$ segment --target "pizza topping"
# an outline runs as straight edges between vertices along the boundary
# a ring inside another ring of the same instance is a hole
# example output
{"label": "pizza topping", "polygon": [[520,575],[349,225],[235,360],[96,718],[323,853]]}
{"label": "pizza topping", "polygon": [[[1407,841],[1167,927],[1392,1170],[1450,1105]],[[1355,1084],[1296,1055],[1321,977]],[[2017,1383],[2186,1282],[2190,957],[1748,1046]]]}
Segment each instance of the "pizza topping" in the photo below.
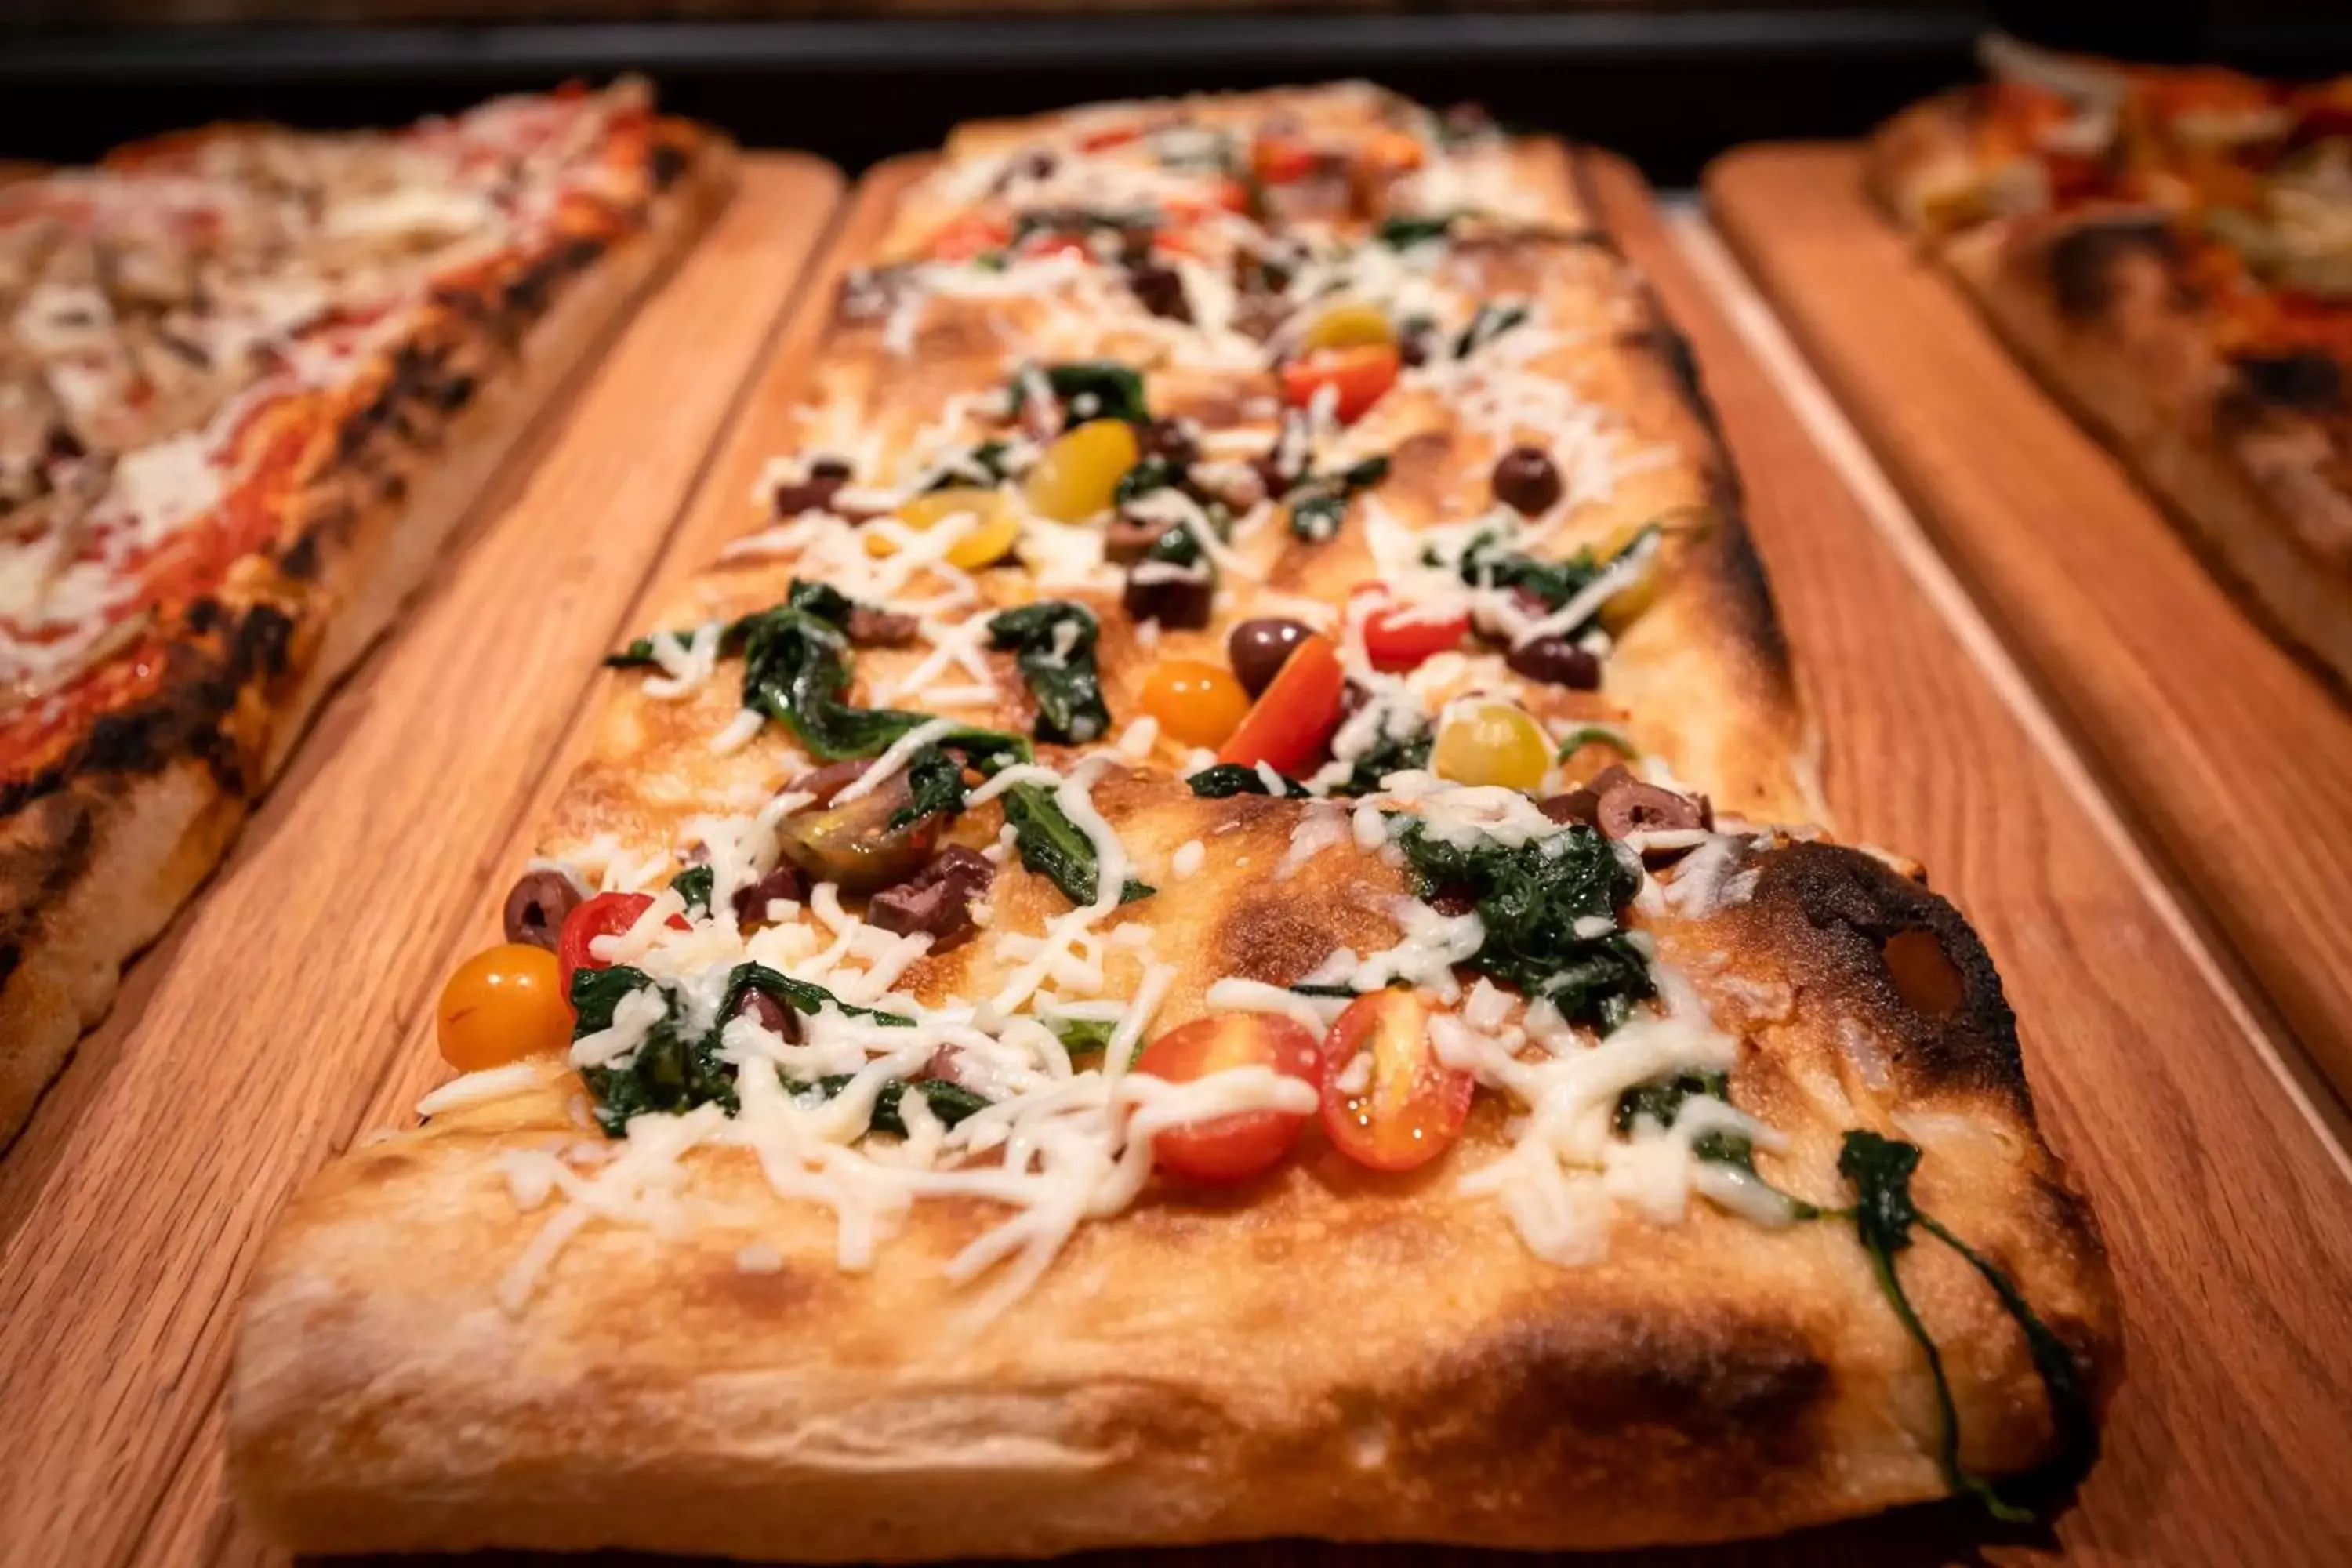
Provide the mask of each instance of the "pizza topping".
{"label": "pizza topping", "polygon": [[459,966],[446,984],[436,1009],[436,1036],[442,1058],[461,1072],[477,1072],[502,1066],[530,1055],[562,1051],[571,1037],[571,1020],[560,988],[561,970],[555,956],[543,945],[511,942],[484,950]]}
{"label": "pizza topping", "polygon": [[1315,634],[1310,627],[1298,620],[1271,616],[1248,618],[1236,624],[1227,635],[1227,652],[1232,669],[1246,693],[1254,698],[1262,694],[1299,644]]}
{"label": "pizza topping", "polygon": [[1063,522],[1082,522],[1109,509],[1124,477],[1136,468],[1140,451],[1135,426],[1122,418],[1100,417],[1075,426],[1049,444],[1022,482],[1028,507],[1039,516]]}
{"label": "pizza topping", "polygon": [[881,929],[899,934],[927,934],[934,938],[931,952],[948,951],[975,931],[970,904],[984,894],[996,871],[993,865],[977,852],[961,846],[950,846],[928,866],[905,881],[877,893],[869,903],[866,919]]}
{"label": "pizza topping", "polygon": [[988,621],[992,647],[1013,652],[1037,707],[1035,738],[1054,743],[1084,744],[1101,739],[1108,731],[1111,718],[1103,698],[1096,659],[1098,626],[1092,612],[1067,601],[1043,601],[1000,613]]}
{"label": "pizza topping", "polygon": [[907,817],[916,805],[908,776],[899,773],[875,791],[848,799],[846,786],[835,795],[835,804],[789,816],[777,825],[777,842],[783,858],[814,881],[834,883],[851,892],[871,891],[904,879],[930,858],[936,846],[940,816],[931,812]]}
{"label": "pizza topping", "polygon": [[1416,993],[1384,988],[1351,1003],[1332,1026],[1322,1047],[1321,1121],[1334,1146],[1352,1160],[1381,1172],[1417,1169],[1444,1152],[1460,1135],[1476,1085],[1473,1075],[1438,1063],[1428,1028],[1428,1008]]}
{"label": "pizza topping", "polygon": [[1659,857],[1671,858],[1694,846],[1697,840],[1683,841],[1677,835],[1707,832],[1709,814],[1703,796],[1696,801],[1654,784],[1626,779],[1613,783],[1599,795],[1593,818],[1600,832],[1610,840],[1630,843],[1654,865]]}
{"label": "pizza topping", "polygon": [[542,868],[527,871],[510,890],[504,907],[504,925],[507,942],[534,945],[553,952],[567,917],[587,896],[571,875],[557,869]]}
{"label": "pizza topping", "polygon": [[1523,444],[1511,448],[1496,460],[1490,483],[1496,500],[1523,515],[1535,518],[1550,510],[1559,500],[1564,490],[1559,470],[1548,452],[1539,447]]}
{"label": "pizza topping", "polygon": [[1158,1163],[1174,1176],[1202,1184],[1228,1184],[1260,1175],[1280,1162],[1297,1141],[1318,1102],[1319,1048],[1315,1037],[1287,1018],[1267,1014],[1223,1013],[1202,1018],[1153,1040],[1135,1064],[1135,1072],[1181,1085],[1215,1074],[1254,1070],[1286,1080],[1274,1108],[1227,1113],[1173,1122],[1153,1131],[1150,1150]]}
{"label": "pizza topping", "polygon": [[1284,774],[1300,775],[1321,752],[1339,724],[1344,677],[1338,654],[1330,640],[1318,634],[1300,639],[1218,754],[1218,762],[1253,766],[1266,763]]}
{"label": "pizza topping", "polygon": [[1236,677],[1218,666],[1196,659],[1162,659],[1147,673],[1139,700],[1144,712],[1158,721],[1161,732],[1185,746],[1214,748],[1224,743],[1241,723],[1249,708],[1249,700]]}
{"label": "pizza topping", "polygon": [[807,883],[795,868],[782,863],[732,892],[730,906],[740,925],[748,927],[772,920],[772,906],[779,902],[800,903],[807,894]]}
{"label": "pizza topping", "polygon": [[1495,785],[1522,791],[1536,789],[1551,763],[1553,750],[1540,725],[1517,703],[1479,698],[1449,704],[1438,725],[1429,764],[1439,776],[1466,785]]}

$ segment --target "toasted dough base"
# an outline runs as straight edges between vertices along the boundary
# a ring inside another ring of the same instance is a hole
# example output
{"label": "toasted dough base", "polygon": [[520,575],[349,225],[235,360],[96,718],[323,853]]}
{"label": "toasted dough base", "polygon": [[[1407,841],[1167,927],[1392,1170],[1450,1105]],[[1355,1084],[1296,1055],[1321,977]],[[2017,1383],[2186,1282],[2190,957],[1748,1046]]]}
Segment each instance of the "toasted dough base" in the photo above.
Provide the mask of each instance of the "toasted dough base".
{"label": "toasted dough base", "polygon": [[[33,921],[0,984],[0,1147],[15,1136],[80,1037],[111,1005],[125,962],[156,938],[221,858],[259,792],[278,773],[321,700],[389,624],[540,414],[646,289],[719,208],[731,184],[731,156],[718,143],[655,201],[646,227],[613,247],[523,334],[513,374],[489,378],[431,450],[402,449],[368,470],[374,486],[346,524],[320,531],[318,567],[273,668],[256,668],[222,729],[236,738],[241,777],[232,788],[210,762],[186,753],[142,773],[85,773],[0,824],[0,905],[31,909]],[[352,477],[335,473],[320,489]]]}
{"label": "toasted dough base", "polygon": [[[2259,467],[2249,459],[2266,437],[2221,428],[2217,391],[2223,374],[2193,315],[2161,315],[2131,333],[2110,314],[2088,323],[2071,323],[2058,307],[2047,269],[2012,253],[2002,233],[1989,231],[1953,241],[1946,258],[1990,323],[2033,373],[2154,492],[2201,556],[2281,636],[2321,664],[2342,689],[2352,689],[2352,501],[2317,471],[2325,440],[2313,451],[2289,428],[2267,433],[2277,457]],[[2272,420],[2289,426],[2300,422],[2282,412]]]}
{"label": "toasted dough base", "polygon": [[[1290,1535],[1552,1549],[1702,1541],[1769,1532],[1945,1494],[1934,1387],[1843,1221],[1771,1230],[1696,1204],[1679,1225],[1620,1212],[1603,1257],[1569,1267],[1536,1257],[1493,1198],[1458,1187],[1511,1142],[1499,1096],[1479,1101],[1460,1145],[1415,1174],[1376,1176],[1309,1137],[1290,1163],[1254,1184],[1211,1194],[1160,1182],[1131,1210],[1079,1227],[1031,1289],[992,1320],[975,1312],[1002,1277],[950,1279],[947,1262],[1013,1211],[969,1198],[916,1202],[863,1271],[844,1270],[833,1211],[778,1198],[748,1152],[704,1148],[687,1156],[691,1223],[657,1230],[536,1204],[515,1159],[601,1140],[569,1068],[551,1058],[529,1084],[353,1152],[296,1200],[257,1267],[229,1389],[230,1479],[251,1521],[298,1551],[628,1548],[822,1562],[1015,1555]],[[2011,1274],[2102,1396],[2116,1373],[2116,1301],[2095,1226],[2033,1127],[2011,1019],[1983,948],[1951,908],[1864,854],[1799,844],[1764,857],[1744,902],[1646,928],[1738,1038],[1737,1102],[1789,1136],[1763,1173],[1823,1205],[1849,1198],[1834,1165],[1845,1129],[1885,1129],[1928,1150],[1919,1201]],[[1528,142],[1514,153],[1532,188],[1557,192],[1555,233],[1480,252],[1485,295],[1549,289],[1557,318],[1584,327],[1544,370],[1575,378],[1638,442],[1674,447],[1552,542],[1561,552],[1667,513],[1705,519],[1661,545],[1670,588],[1624,630],[1598,691],[1528,692],[1549,723],[1614,720],[1727,813],[1797,817],[1815,804],[1809,728],[1727,458],[1685,350],[1577,199],[1575,153]],[[1202,1017],[1218,979],[1291,984],[1339,948],[1386,948],[1400,872],[1348,839],[1285,869],[1306,807],[1288,799],[1198,797],[1162,760],[1097,782],[1090,796],[1156,894],[1105,919],[1147,925],[1173,970],[1154,1029]],[[666,853],[700,803],[762,794],[800,764],[775,725],[724,754],[707,744],[741,704],[724,679],[662,701],[619,676],[541,840],[559,856],[603,836]],[[852,437],[902,449],[950,397],[1002,384],[1006,345],[1054,324],[1023,300],[931,312],[902,353],[846,313],[825,345],[789,450],[838,450],[827,410],[854,410]],[[1939,1246],[1906,1254],[1902,1275],[1951,1373],[1971,1469],[2010,1475],[2050,1458],[2054,1431],[2022,1338],[1980,1279]],[[1265,578],[1196,632],[1167,628],[1147,647],[1124,615],[1102,614],[1097,661],[1112,713],[1129,714],[1153,659],[1213,655],[1227,622],[1286,598],[1336,602],[1378,569],[1360,527],[1324,542],[1238,541]],[[1400,395],[1355,426],[1393,459],[1381,502],[1409,528],[1481,485],[1495,455],[1450,410]],[[751,555],[711,567],[656,625],[682,625],[775,603],[794,564]],[[992,995],[1013,961],[977,940],[917,960],[898,984],[926,1000]],[[1034,933],[1068,901],[1011,861],[991,887],[992,930]],[[1154,368],[1150,405],[1215,426],[1250,422],[1234,394]],[[1908,931],[1943,953],[1942,988],[1912,1001],[1881,953]],[[882,253],[918,250],[952,205],[911,204]],[[887,690],[920,650],[861,650],[859,689]],[[1011,681],[981,722],[1027,730],[1026,699]],[[551,1220],[584,1224],[539,1271],[533,1247]],[[1086,321],[1094,353],[1128,359],[1118,321]],[[1214,847],[1196,871],[1163,877],[1184,845]],[[992,837],[985,807],[954,831]]]}
{"label": "toasted dough base", "polygon": [[[1027,1298],[976,1331],[946,1260],[1004,1213],[973,1202],[919,1203],[866,1274],[841,1270],[829,1212],[775,1201],[747,1153],[691,1156],[707,1218],[678,1236],[593,1222],[560,1254],[518,1316],[500,1310],[500,1289],[549,1214],[519,1209],[502,1163],[508,1152],[589,1139],[566,1105],[577,1080],[552,1059],[537,1085],[358,1151],[308,1188],[269,1245],[248,1298],[231,1390],[232,1482],[250,1519],[275,1541],[301,1551],[626,1548],[809,1561],[1019,1555],[1282,1535],[1567,1549],[1713,1540],[1775,1531],[1941,1495],[1932,1387],[1843,1222],[1771,1231],[1698,1205],[1676,1226],[1620,1217],[1606,1260],[1565,1268],[1534,1257],[1490,1199],[1459,1194],[1456,1179],[1502,1149],[1499,1107],[1482,1103],[1461,1146],[1421,1174],[1381,1179],[1331,1153],[1226,1194],[1160,1193],[1112,1221],[1084,1226]],[[1669,938],[1677,955],[1725,954],[1723,1007],[1751,997],[1755,1110],[1792,1136],[1767,1173],[1801,1194],[1836,1203],[1836,1128],[1888,1117],[1927,1146],[1919,1201],[2007,1269],[2103,1389],[2116,1375],[2116,1303],[2095,1229],[2032,1128],[2008,1013],[1981,948],[1951,909],[1859,852],[1817,846],[1780,851],[1751,901]],[[1954,1382],[1970,1467],[2005,1474],[2047,1457],[2047,1407],[2017,1331],[1953,1255],[1924,1244],[1901,1267]],[[1265,950],[1275,920],[1301,952],[1350,935],[1357,894],[1394,878],[1377,860],[1326,852],[1319,874],[1277,889],[1231,862],[1160,893],[1160,925],[1192,933],[1171,1016],[1186,1016],[1240,945]],[[1235,858],[1280,853],[1300,808],[1279,800],[1200,801],[1139,785],[1107,809],[1144,852],[1236,820]],[[1915,1013],[1876,954],[1885,929],[1930,930],[1965,981],[1965,1000],[1946,1013]],[[777,1249],[778,1268],[749,1271],[738,1253],[756,1241]]]}

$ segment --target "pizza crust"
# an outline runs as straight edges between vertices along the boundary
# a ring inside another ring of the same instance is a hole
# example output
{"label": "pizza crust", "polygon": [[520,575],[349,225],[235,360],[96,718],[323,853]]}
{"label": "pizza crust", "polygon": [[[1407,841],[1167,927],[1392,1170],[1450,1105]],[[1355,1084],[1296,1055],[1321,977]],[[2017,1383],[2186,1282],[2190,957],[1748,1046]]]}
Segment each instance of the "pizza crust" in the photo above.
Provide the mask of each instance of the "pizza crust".
{"label": "pizza crust", "polygon": [[[518,374],[489,377],[428,451],[402,447],[374,476],[398,475],[404,488],[394,499],[379,483],[371,498],[318,539],[318,568],[291,619],[273,605],[261,612],[286,624],[251,640],[276,647],[245,661],[230,709],[219,720],[236,759],[224,760],[238,788],[223,782],[221,763],[179,750],[146,772],[85,771],[0,824],[0,913],[18,934],[1,955],[0,1018],[0,1147],[15,1136],[80,1037],[111,1005],[125,962],[156,938],[219,860],[257,795],[278,772],[315,709],[427,576],[443,546],[544,408],[650,282],[666,269],[723,203],[731,183],[730,155],[717,142],[652,204],[646,226],[611,249],[523,335]],[[173,683],[194,688],[219,681],[226,667],[217,660]],[[317,496],[295,503],[289,516],[324,511]],[[191,692],[167,691],[167,701],[197,700]],[[320,492],[349,476],[330,474]]]}
{"label": "pizza crust", "polygon": [[[1454,1184],[1503,1145],[1498,1107],[1485,1103],[1455,1153],[1421,1176],[1381,1180],[1331,1155],[1223,1196],[1155,1196],[1111,1222],[1084,1226],[1028,1297],[976,1332],[945,1260],[1002,1215],[972,1204],[920,1203],[866,1274],[839,1268],[829,1213],[776,1202],[744,1154],[705,1159],[695,1181],[713,1216],[679,1235],[595,1223],[568,1244],[515,1318],[499,1294],[549,1211],[519,1209],[505,1173],[509,1152],[598,1137],[570,1113],[571,1075],[552,1060],[538,1085],[357,1151],[310,1186],[270,1241],[247,1299],[230,1392],[231,1482],[253,1523],[286,1547],[316,1552],[607,1547],[819,1562],[1007,1556],[1277,1536],[1578,1550],[1759,1535],[1941,1495],[1932,1389],[1845,1225],[1774,1232],[1707,1210],[1668,1227],[1622,1218],[1607,1260],[1565,1268],[1534,1257],[1494,1205]],[[2104,1391],[2116,1373],[2115,1301],[2096,1230],[2032,1128],[2011,1021],[1981,948],[1950,908],[1852,849],[1786,850],[1753,900],[1678,939],[1725,953],[1742,982],[1801,993],[1802,1006],[1759,1032],[1760,1110],[1795,1139],[1774,1178],[1831,1202],[1836,1119],[1895,1117],[1929,1145],[1920,1201],[2006,1267]],[[1971,1468],[2007,1474],[2048,1455],[2047,1407],[2019,1337],[1983,1287],[1938,1247],[1906,1254],[1903,1275],[1952,1373]],[[1229,867],[1160,892],[1192,956],[1176,994],[1192,997],[1271,907],[1311,921],[1342,920],[1380,864],[1331,855],[1287,889]],[[1969,988],[1957,1015],[1912,1013],[1853,923],[1856,900],[1905,927],[1931,921]],[[1270,801],[1139,805],[1121,798],[1120,831],[1150,844],[1238,816],[1245,852],[1286,840],[1297,806]],[[777,1268],[748,1270],[740,1257],[753,1243],[776,1249]]]}
{"label": "pizza crust", "polygon": [[[2321,474],[2327,438],[2306,420],[2287,410],[2263,411],[2267,431],[2231,430],[2224,408],[2230,377],[2196,311],[2164,300],[2119,299],[2089,321],[2069,321],[2052,277],[2051,251],[2063,234],[2045,224],[1980,231],[1952,241],[1945,259],[2000,338],[2097,437],[2117,452],[2165,505],[2200,555],[2284,637],[2318,663],[2341,686],[2352,689],[2352,501]],[[2276,456],[2260,467],[2250,460],[2267,440]]]}

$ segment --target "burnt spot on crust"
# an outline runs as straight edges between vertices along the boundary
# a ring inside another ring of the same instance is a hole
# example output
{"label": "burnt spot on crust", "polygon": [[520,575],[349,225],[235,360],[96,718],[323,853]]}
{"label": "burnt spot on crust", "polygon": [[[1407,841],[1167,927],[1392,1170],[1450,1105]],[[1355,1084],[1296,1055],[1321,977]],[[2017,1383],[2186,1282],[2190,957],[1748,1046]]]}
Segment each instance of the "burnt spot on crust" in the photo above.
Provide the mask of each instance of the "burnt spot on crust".
{"label": "burnt spot on crust", "polygon": [[1618,341],[1622,347],[1654,359],[1668,374],[1681,400],[1698,422],[1712,436],[1720,438],[1720,425],[1706,390],[1694,349],[1687,336],[1665,321],[1661,308],[1653,298],[1644,300],[1651,324],[1622,334]]}
{"label": "burnt spot on crust", "polygon": [[2115,273],[2119,263],[2135,255],[2150,256],[2170,267],[2181,258],[2179,241],[2160,216],[2135,216],[2105,219],[2070,229],[2052,241],[2046,258],[2058,310],[2077,321],[2097,318],[2108,309],[2116,298]]}
{"label": "burnt spot on crust", "polygon": [[184,623],[189,631],[200,636],[210,632],[226,624],[228,613],[216,599],[205,596],[192,601],[184,614]]}
{"label": "burnt spot on crust", "polygon": [[1859,850],[1825,844],[1798,844],[1761,858],[1752,909],[1760,919],[1786,919],[1798,927],[1783,945],[1792,980],[1860,1013],[1879,1031],[1897,1070],[1913,1075],[1921,1089],[1961,1088],[2005,1095],[2024,1113],[2032,1110],[2013,1016],[1990,954],[1963,916],[1950,903]]}
{"label": "burnt spot on crust", "polygon": [[207,599],[203,615],[184,620],[183,629],[202,639],[172,645],[162,691],[142,702],[96,717],[80,746],[64,762],[0,788],[0,816],[11,815],[66,788],[74,779],[155,773],[184,755],[205,762],[226,790],[241,794],[245,787],[239,744],[221,728],[246,688],[266,686],[289,673],[292,660],[293,619],[276,606],[257,604],[229,625],[227,610]]}
{"label": "burnt spot on crust", "polygon": [[[1761,1496],[1770,1478],[1817,1459],[1822,1440],[1818,1429],[1835,1391],[1832,1370],[1801,1325],[1756,1302],[1735,1313],[1612,1310],[1570,1315],[1538,1302],[1456,1353],[1439,1358],[1390,1428],[1435,1470],[1489,1468],[1496,1453],[1514,1455],[1518,1474],[1565,1477],[1584,1468],[1597,1442],[1626,1447],[1636,1468],[1669,1490],[1698,1483]],[[1704,1478],[1684,1468],[1703,1454]]]}
{"label": "burnt spot on crust", "polygon": [[688,152],[674,144],[667,142],[655,142],[648,155],[647,169],[656,190],[666,190],[685,172],[690,161]]}
{"label": "burnt spot on crust", "polygon": [[320,565],[319,542],[316,532],[306,532],[280,554],[278,564],[281,571],[289,577],[299,580],[309,580],[316,577]]}
{"label": "burnt spot on crust", "polygon": [[0,942],[0,987],[4,987],[22,962],[22,948],[20,943],[15,941]]}
{"label": "burnt spot on crust", "polygon": [[2333,355],[2316,349],[2301,348],[2280,352],[2240,354],[2232,362],[2238,379],[2230,399],[2251,406],[2248,412],[2265,407],[2280,407],[2316,416],[2340,412],[2347,406],[2344,368]]}

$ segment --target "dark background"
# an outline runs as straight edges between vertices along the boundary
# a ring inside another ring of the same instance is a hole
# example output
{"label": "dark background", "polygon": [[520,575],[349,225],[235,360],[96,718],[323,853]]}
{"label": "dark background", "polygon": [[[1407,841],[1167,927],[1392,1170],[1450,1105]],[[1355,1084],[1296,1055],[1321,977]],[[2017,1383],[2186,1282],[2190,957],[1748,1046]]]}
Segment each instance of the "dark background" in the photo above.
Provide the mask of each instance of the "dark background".
{"label": "dark background", "polygon": [[856,6],[815,0],[690,0],[683,6],[610,0],[17,0],[0,4],[0,155],[79,161],[136,135],[228,116],[325,127],[397,121],[499,92],[638,68],[658,80],[666,107],[716,122],[749,144],[810,148],[854,170],[890,153],[936,143],[956,121],[1101,98],[1366,75],[1433,103],[1477,98],[1510,122],[1583,136],[1630,153],[1660,183],[1686,183],[1709,156],[1738,142],[1774,137],[1853,135],[1927,90],[1976,75],[1971,40],[1994,25],[2037,40],[2144,59],[2216,59],[2264,73],[2308,77],[2352,68],[2352,4],[2306,0],[2040,5],[1579,4],[1479,9],[1321,1],[1307,8],[1265,9],[1244,0],[1087,11],[1040,0],[991,15],[945,0]]}

